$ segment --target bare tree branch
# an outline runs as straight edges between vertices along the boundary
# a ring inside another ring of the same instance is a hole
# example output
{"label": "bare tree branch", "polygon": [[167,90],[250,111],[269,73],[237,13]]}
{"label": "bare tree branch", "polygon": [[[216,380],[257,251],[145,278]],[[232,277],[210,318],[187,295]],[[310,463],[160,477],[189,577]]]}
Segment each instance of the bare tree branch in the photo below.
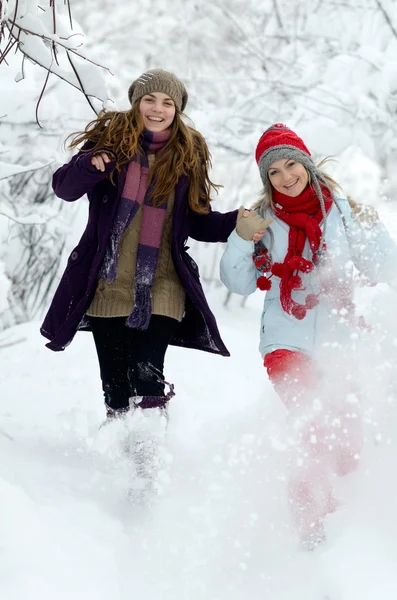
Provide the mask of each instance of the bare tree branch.
{"label": "bare tree branch", "polygon": [[217,147],[225,150],[240,157],[245,157],[250,156],[250,152],[245,152],[226,143],[221,142],[217,142]]}
{"label": "bare tree branch", "polygon": [[68,51],[66,52],[68,60],[71,66],[80,85],[80,89],[86,98],[87,101],[92,109],[95,113],[97,112],[91,101],[84,88],[83,82],[82,81],[76,68]]}
{"label": "bare tree branch", "polygon": [[246,46],[250,51],[254,55],[259,59],[262,68],[266,73],[268,70],[263,53],[254,46],[251,41],[250,37],[242,27],[241,25],[232,13],[221,5],[216,4],[221,12],[231,21],[240,33],[244,41]]}
{"label": "bare tree branch", "polygon": [[13,48],[18,42],[15,38],[14,40],[13,38],[12,43],[9,43],[3,53],[0,50],[0,66],[3,61],[7,62],[5,61],[7,55]]}
{"label": "bare tree branch", "polygon": [[[4,36],[4,30],[7,25],[7,21],[0,23],[0,44],[2,40]],[[19,0],[16,0],[14,14],[11,20],[11,25],[14,23],[17,17],[18,12]],[[14,44],[10,38],[8,43],[4,51],[4,55],[8,55],[7,54],[9,50],[9,46]],[[1,2],[0,7],[1,8],[2,8],[2,4]],[[18,41],[17,37],[13,37]]]}
{"label": "bare tree branch", "polygon": [[39,127],[42,129],[42,125],[40,124],[39,119],[38,113],[40,104],[45,92],[50,75],[51,71],[49,70],[46,75],[44,83],[39,97],[36,106],[35,114],[36,118],[36,121]]}
{"label": "bare tree branch", "polygon": [[[274,13],[275,13],[277,23],[280,29],[284,31],[285,35],[286,34],[284,24],[282,20],[280,11],[277,0],[273,0]],[[285,36],[288,42],[290,42],[290,38],[286,35]]]}
{"label": "bare tree branch", "polygon": [[396,39],[397,39],[397,31],[392,22],[390,17],[383,6],[380,0],[375,0],[375,2],[379,9],[383,15],[393,34]]}
{"label": "bare tree branch", "polygon": [[68,11],[70,26],[71,29],[73,29],[72,15],[71,11],[71,7],[70,0],[66,0],[67,5],[68,7]]}
{"label": "bare tree branch", "polygon": [[43,221],[39,219],[36,223],[33,223],[30,219],[28,222],[25,220],[18,220],[18,218],[4,212],[0,211],[0,215],[1,215],[12,221],[21,225],[26,225],[26,224],[30,225],[35,224],[41,224],[44,222]]}

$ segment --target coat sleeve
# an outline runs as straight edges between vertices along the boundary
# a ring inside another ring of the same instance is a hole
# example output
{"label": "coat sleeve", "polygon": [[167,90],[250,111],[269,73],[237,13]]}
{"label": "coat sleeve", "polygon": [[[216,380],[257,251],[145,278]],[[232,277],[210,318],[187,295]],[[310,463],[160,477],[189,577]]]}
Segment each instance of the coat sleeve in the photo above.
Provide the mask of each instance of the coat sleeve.
{"label": "coat sleeve", "polygon": [[198,241],[209,242],[226,242],[236,225],[238,210],[231,211],[226,213],[221,213],[210,209],[209,213],[205,215],[193,214],[193,221],[189,236]]}
{"label": "coat sleeve", "polygon": [[[52,186],[56,196],[66,201],[72,202],[80,198],[87,193],[99,182],[107,177],[114,169],[116,165],[117,157],[113,151],[106,148],[98,149],[86,152],[80,151],[67,163],[62,166],[54,173],[52,181]],[[104,172],[97,170],[91,163],[92,156],[100,152],[105,152],[112,155],[114,159],[106,165]],[[88,144],[85,144],[81,150],[87,149]]]}
{"label": "coat sleeve", "polygon": [[347,202],[342,201],[341,205],[346,225],[352,259],[357,269],[373,283],[390,283],[396,279],[397,275],[397,245],[390,235],[383,223],[380,220],[368,227],[358,224],[352,216],[350,208]]}
{"label": "coat sleeve", "polygon": [[251,294],[256,291],[257,270],[253,262],[252,257],[254,250],[254,242],[245,240],[240,237],[234,229],[229,237],[227,243],[220,265],[220,279],[231,292],[246,296]]}

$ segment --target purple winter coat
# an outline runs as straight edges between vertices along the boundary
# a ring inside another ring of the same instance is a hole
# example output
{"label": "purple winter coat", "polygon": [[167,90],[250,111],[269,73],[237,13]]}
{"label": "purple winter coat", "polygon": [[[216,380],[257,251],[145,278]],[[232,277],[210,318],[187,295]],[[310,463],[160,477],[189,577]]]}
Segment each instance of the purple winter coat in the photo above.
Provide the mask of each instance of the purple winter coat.
{"label": "purple winter coat", "polygon": [[[107,164],[105,172],[98,171],[91,163],[92,152],[79,152],[69,162],[58,169],[53,176],[53,188],[56,195],[69,202],[74,201],[87,194],[90,203],[87,226],[78,244],[71,254],[65,270],[40,330],[43,335],[51,341],[46,346],[55,351],[62,351],[72,340],[78,329],[90,329],[85,314],[93,299],[108,240],[111,232],[113,220],[124,184],[127,166],[123,167],[119,174],[115,171],[113,185],[108,176],[115,169],[116,160]],[[170,344],[198,349],[226,356],[230,355],[220,336],[215,319],[208,305],[202,288],[196,263],[186,252],[186,241],[189,236],[199,241],[212,242],[226,242],[236,223],[237,210],[224,214],[213,211],[206,215],[198,215],[191,210],[188,204],[189,179],[182,175],[175,189],[175,199],[173,215],[171,251],[176,270],[186,293],[185,313]]]}

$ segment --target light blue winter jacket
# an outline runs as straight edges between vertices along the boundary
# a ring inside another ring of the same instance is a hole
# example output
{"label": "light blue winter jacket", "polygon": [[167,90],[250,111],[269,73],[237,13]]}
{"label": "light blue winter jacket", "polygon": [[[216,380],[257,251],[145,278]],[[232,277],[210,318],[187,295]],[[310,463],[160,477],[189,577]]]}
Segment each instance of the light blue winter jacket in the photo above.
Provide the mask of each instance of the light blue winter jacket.
{"label": "light blue winter jacket", "polygon": [[[346,199],[338,198],[328,214],[325,235],[325,240],[337,277],[350,283],[353,290],[353,277],[356,269],[373,283],[390,282],[397,278],[397,246],[382,223],[378,222],[368,229],[360,225],[352,218],[350,207]],[[265,295],[260,330],[260,351],[263,356],[272,351],[280,348],[304,352],[312,357],[320,347],[334,343],[342,344],[351,338],[352,331],[351,324],[329,303],[327,298],[320,294],[320,304],[313,309],[307,311],[306,317],[301,321],[283,311],[280,301],[279,278],[272,276],[272,288]],[[235,230],[229,236],[226,248],[221,260],[220,273],[221,280],[230,291],[245,296],[257,291],[256,280],[262,273],[257,270],[253,262],[254,242],[242,239]],[[289,226],[275,216],[270,207],[265,216],[274,219],[260,242],[271,252],[272,262],[283,262],[287,252]],[[304,305],[307,294],[320,292],[320,282],[316,267],[311,273],[306,274],[300,273],[304,290],[293,290],[291,298]],[[311,261],[312,255],[307,240],[302,256]]]}

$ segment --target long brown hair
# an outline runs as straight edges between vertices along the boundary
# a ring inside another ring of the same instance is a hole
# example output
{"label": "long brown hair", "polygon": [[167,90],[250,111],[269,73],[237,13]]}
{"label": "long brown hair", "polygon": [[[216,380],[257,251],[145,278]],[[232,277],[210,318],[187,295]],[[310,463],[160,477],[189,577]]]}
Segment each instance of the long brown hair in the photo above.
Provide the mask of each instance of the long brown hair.
{"label": "long brown hair", "polygon": [[[211,156],[204,138],[196,129],[184,123],[181,112],[177,108],[171,128],[171,136],[165,146],[157,152],[153,170],[149,173],[149,183],[154,178],[153,201],[156,206],[160,205],[171,193],[175,187],[180,176],[184,175],[188,176],[190,182],[188,199],[190,208],[198,214],[208,214],[212,191],[218,192],[221,186],[212,182],[209,176],[209,171],[211,167]],[[90,142],[89,147],[83,151],[90,151],[102,148],[110,148],[115,152],[118,158],[116,168],[117,172],[136,155],[142,151],[140,143],[140,136],[144,128],[144,124],[139,109],[139,100],[130,110],[121,112],[115,111],[102,111],[95,120],[91,121],[82,132],[73,133],[66,139],[72,139],[68,147],[72,149],[83,143]]]}

